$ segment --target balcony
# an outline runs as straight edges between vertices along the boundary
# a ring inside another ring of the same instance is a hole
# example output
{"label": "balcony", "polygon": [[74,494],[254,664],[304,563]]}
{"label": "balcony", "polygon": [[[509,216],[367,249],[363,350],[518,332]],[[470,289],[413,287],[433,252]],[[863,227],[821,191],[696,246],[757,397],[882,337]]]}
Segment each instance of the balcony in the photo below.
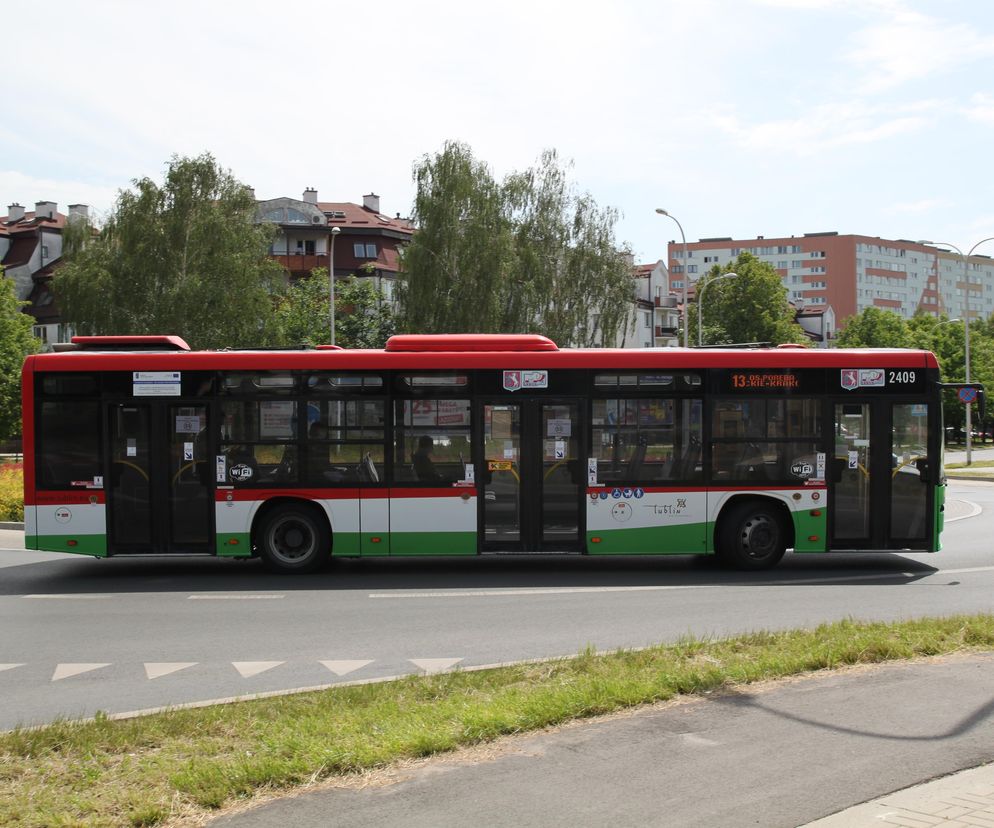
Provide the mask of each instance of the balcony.
{"label": "balcony", "polygon": [[654,303],[656,308],[676,308],[678,305],[678,298],[672,295],[664,297],[658,296],[654,297]]}
{"label": "balcony", "polygon": [[293,274],[308,274],[314,269],[318,267],[329,267],[329,257],[324,253],[318,253],[316,254],[271,254],[271,257],[278,262],[287,270]]}
{"label": "balcony", "polygon": [[677,336],[678,331],[678,327],[656,326],[655,327],[655,338],[673,338]]}

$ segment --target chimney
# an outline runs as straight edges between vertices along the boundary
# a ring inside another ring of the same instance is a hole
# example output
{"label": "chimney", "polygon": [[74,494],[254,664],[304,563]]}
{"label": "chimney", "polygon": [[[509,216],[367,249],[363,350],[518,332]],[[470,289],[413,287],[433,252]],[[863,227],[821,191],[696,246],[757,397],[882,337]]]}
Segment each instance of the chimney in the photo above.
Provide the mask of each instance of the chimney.
{"label": "chimney", "polygon": [[38,201],[35,206],[35,218],[41,218],[56,219],[57,205],[55,202],[47,201]]}
{"label": "chimney", "polygon": [[246,187],[248,193],[250,197],[253,201],[257,201],[256,197],[255,190],[253,187]]}
{"label": "chimney", "polygon": [[365,208],[376,213],[380,213],[380,197],[374,193],[363,195],[363,203]]}
{"label": "chimney", "polygon": [[8,206],[8,213],[7,220],[9,224],[18,221],[24,218],[25,212],[24,207],[17,203],[15,203]]}
{"label": "chimney", "polygon": [[88,213],[88,205],[82,204],[73,204],[68,206],[68,218],[69,222],[80,221],[86,222],[89,218]]}
{"label": "chimney", "polygon": [[303,201],[310,204],[316,205],[318,200],[318,193],[316,189],[309,187],[303,192]]}

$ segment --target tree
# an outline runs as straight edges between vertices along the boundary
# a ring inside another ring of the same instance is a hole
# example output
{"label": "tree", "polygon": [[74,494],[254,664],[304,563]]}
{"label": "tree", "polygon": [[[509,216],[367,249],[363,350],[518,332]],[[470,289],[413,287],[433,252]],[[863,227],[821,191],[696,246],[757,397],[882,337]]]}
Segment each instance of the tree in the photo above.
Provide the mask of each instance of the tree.
{"label": "tree", "polygon": [[26,356],[38,350],[39,342],[32,334],[33,319],[21,310],[26,303],[17,300],[13,282],[3,276],[3,268],[0,266],[0,439],[8,439],[19,435],[21,428],[21,399],[20,390],[21,368]]}
{"label": "tree", "polygon": [[872,348],[887,347],[904,348],[915,347],[915,343],[906,321],[895,312],[870,306],[865,308],[862,312],[843,321],[843,325],[837,336],[836,343],[838,347],[861,348]]}
{"label": "tree", "polygon": [[[346,280],[336,280],[335,293],[336,319],[336,344],[349,348],[382,348],[394,329],[394,315],[382,293],[370,280],[351,277]],[[277,301],[274,318],[277,342],[284,345],[315,345],[329,342],[330,336],[328,268],[316,268],[310,275],[295,281]]]}
{"label": "tree", "polygon": [[[692,327],[696,325],[700,313],[704,344],[726,344],[756,342],[809,344],[804,332],[795,321],[795,312],[787,300],[787,291],[774,267],[747,252],[742,252],[733,263],[728,264],[724,271],[717,265],[697,282],[697,297],[703,297],[705,303],[695,302],[689,315]],[[735,272],[736,277],[720,278],[726,272]]]}
{"label": "tree", "polygon": [[543,332],[561,344],[592,345],[615,333],[632,309],[634,289],[629,261],[613,240],[617,211],[599,208],[589,194],[577,194],[554,150],[543,153],[537,166],[496,181],[487,166],[464,144],[448,142],[439,154],[424,157],[413,170],[417,188],[413,217],[418,229],[404,255],[398,293],[404,330],[423,332]]}
{"label": "tree", "polygon": [[254,221],[255,201],[250,191],[206,153],[196,158],[172,157],[161,186],[147,178],[133,181],[134,189],[120,192],[114,210],[98,237],[69,251],[66,263],[55,272],[54,289],[65,319],[81,334],[181,334],[193,347],[206,348],[260,344],[271,337],[272,295],[278,284],[282,269],[266,255],[274,228]]}

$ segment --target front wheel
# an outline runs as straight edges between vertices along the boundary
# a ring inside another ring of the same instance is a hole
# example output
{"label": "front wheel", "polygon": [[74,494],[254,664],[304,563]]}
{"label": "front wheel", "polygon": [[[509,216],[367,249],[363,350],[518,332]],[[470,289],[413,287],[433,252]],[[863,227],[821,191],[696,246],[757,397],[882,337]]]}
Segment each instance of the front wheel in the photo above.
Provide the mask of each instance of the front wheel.
{"label": "front wheel", "polygon": [[330,532],[326,522],[312,510],[295,506],[283,506],[274,510],[264,517],[257,536],[259,553],[269,569],[281,573],[309,573],[319,570],[327,563],[330,553]]}
{"label": "front wheel", "polygon": [[754,571],[770,568],[780,561],[786,550],[787,533],[780,510],[766,503],[752,501],[741,503],[732,507],[728,514],[722,517],[719,530],[719,553],[722,559],[737,569]]}

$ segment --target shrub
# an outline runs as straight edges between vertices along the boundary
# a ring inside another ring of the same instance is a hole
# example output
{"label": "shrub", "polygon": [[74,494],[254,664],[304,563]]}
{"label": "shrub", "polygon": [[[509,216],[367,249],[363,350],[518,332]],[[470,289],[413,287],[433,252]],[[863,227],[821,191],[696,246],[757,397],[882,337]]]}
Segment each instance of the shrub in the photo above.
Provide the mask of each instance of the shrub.
{"label": "shrub", "polygon": [[0,466],[0,521],[24,521],[23,495],[23,470],[20,464]]}

